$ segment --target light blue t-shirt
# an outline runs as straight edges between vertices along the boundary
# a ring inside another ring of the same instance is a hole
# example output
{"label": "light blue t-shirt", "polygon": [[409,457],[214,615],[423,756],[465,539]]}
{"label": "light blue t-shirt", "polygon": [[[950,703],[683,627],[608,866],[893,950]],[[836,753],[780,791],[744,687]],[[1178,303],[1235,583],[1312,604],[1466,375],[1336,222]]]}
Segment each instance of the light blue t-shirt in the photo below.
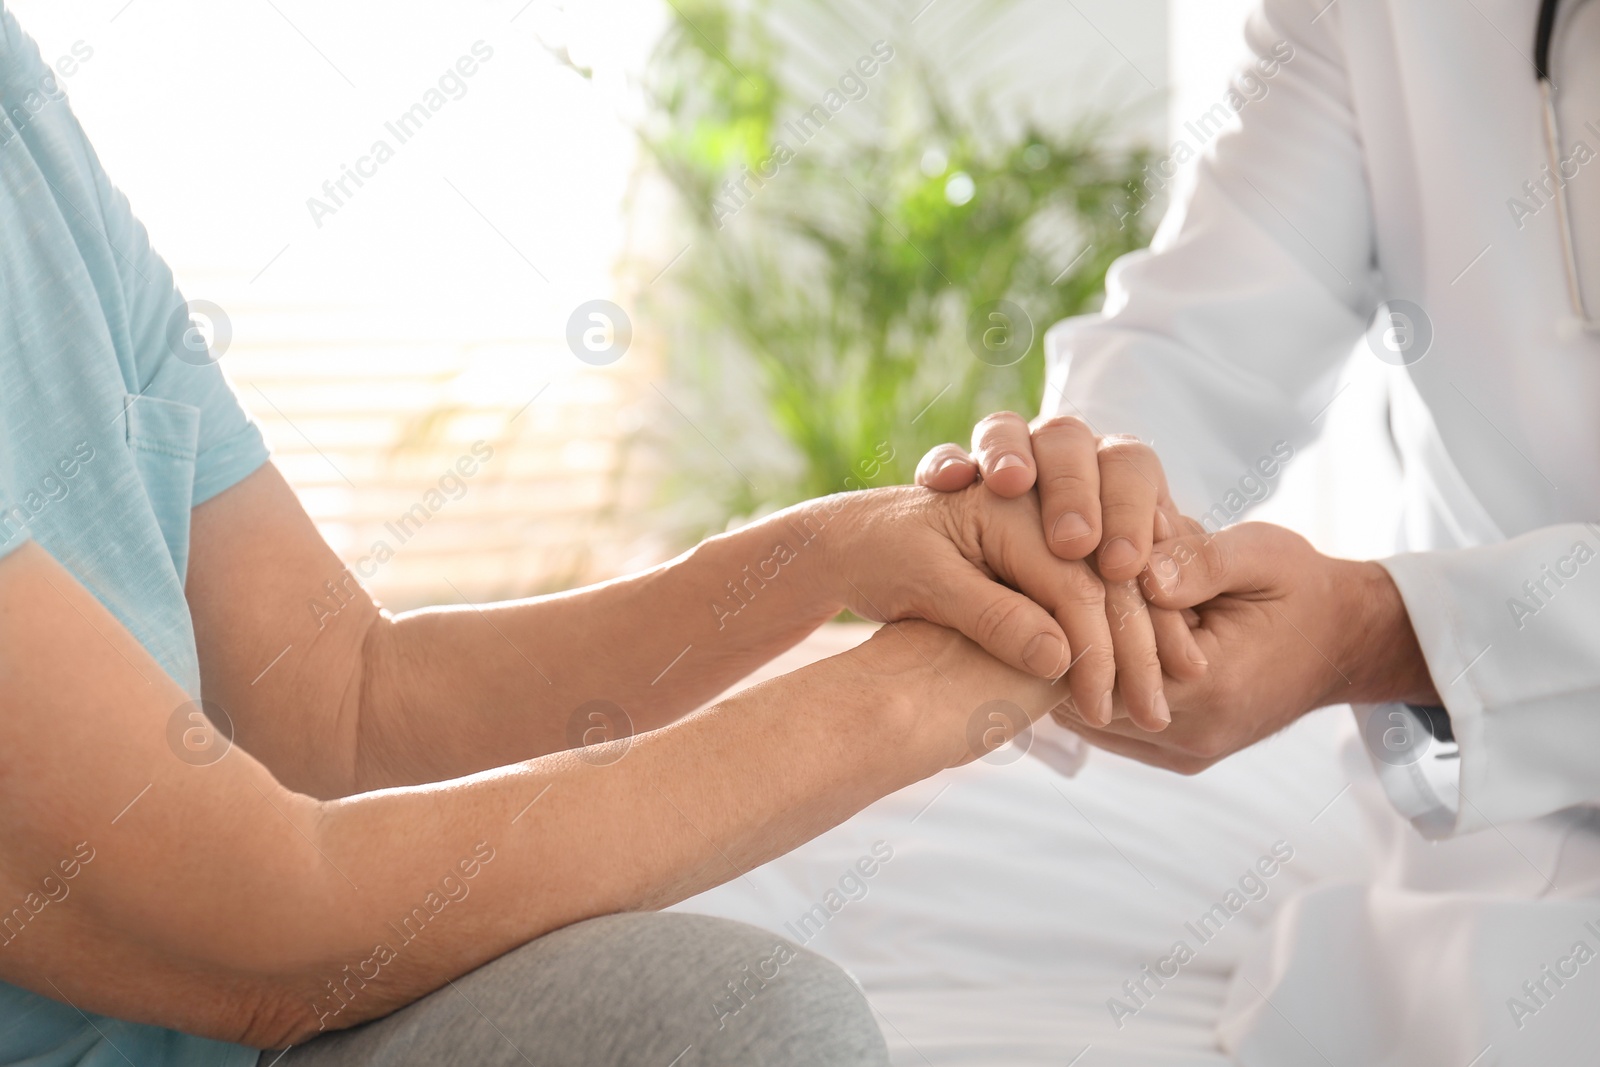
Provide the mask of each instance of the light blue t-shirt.
{"label": "light blue t-shirt", "polygon": [[[154,251],[124,196],[112,187],[66,101],[55,75],[0,0],[0,336],[0,556],[31,538],[53,556],[107,607],[191,697],[200,696],[196,643],[184,593],[191,508],[240,481],[268,458],[263,439],[196,337],[170,271]],[[246,1067],[257,1059],[256,1050],[82,1013],[72,1006],[0,982],[0,1064],[166,1067]]]}

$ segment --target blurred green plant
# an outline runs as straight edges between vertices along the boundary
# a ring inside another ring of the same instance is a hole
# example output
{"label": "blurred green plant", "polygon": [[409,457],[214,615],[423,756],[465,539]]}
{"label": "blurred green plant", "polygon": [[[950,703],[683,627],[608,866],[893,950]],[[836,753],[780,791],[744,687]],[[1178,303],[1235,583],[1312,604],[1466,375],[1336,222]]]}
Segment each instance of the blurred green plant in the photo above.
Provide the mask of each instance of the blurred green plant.
{"label": "blurred green plant", "polygon": [[[1151,155],[1144,147],[1111,148],[1106,117],[1054,131],[1028,118],[1007,123],[979,102],[959,107],[933,65],[902,40],[842,49],[837,42],[863,9],[840,0],[784,0],[779,6],[718,0],[673,0],[673,15],[649,67],[643,141],[676,195],[686,252],[644,295],[648,313],[667,344],[668,387],[683,418],[666,495],[680,533],[689,536],[807,498],[851,488],[908,481],[921,454],[937,442],[966,440],[976,419],[993,410],[1038,411],[1043,387],[1043,336],[1050,323],[1097,307],[1106,269],[1117,256],[1147,244],[1149,230],[1132,191]],[[996,321],[1012,346],[1031,329],[1026,353],[1006,367],[979,358],[969,336],[992,326],[985,307],[1002,299],[1022,308],[1032,323]],[[875,59],[871,76],[855,66],[857,53]]]}

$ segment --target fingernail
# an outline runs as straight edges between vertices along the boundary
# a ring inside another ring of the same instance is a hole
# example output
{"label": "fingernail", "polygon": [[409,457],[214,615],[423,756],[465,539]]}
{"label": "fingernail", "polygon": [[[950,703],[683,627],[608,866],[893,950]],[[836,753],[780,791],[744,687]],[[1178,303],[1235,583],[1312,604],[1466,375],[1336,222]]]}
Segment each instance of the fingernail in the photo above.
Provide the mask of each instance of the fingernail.
{"label": "fingernail", "polygon": [[1150,574],[1161,592],[1170,595],[1175,591],[1179,583],[1180,573],[1178,566],[1173,558],[1161,552],[1153,552],[1148,565]]}
{"label": "fingernail", "polygon": [[1138,551],[1131,541],[1125,537],[1117,537],[1103,546],[1099,554],[1099,562],[1103,568],[1117,569],[1131,565],[1137,560]]}
{"label": "fingernail", "polygon": [[933,471],[935,477],[939,476],[950,470],[964,465],[964,461],[954,457],[949,457],[939,463]]}
{"label": "fingernail", "polygon": [[1167,700],[1163,692],[1158,692],[1153,702],[1153,716],[1163,724],[1171,724],[1171,715]]}
{"label": "fingernail", "polygon": [[1097,710],[1097,718],[1100,725],[1109,725],[1114,712],[1112,692],[1108,691],[1102,697]]}
{"label": "fingernail", "polygon": [[1164,513],[1158,510],[1155,514],[1153,530],[1156,541],[1164,541],[1170,539],[1174,532],[1170,521]]}
{"label": "fingernail", "polygon": [[1024,652],[1024,662],[1034,674],[1047,678],[1054,678],[1059,675],[1065,664],[1066,648],[1060,639],[1049,633],[1040,633],[1029,642]]}
{"label": "fingernail", "polygon": [[1052,540],[1056,542],[1075,541],[1092,532],[1091,528],[1083,516],[1076,512],[1066,512],[1057,519],[1052,529]]}
{"label": "fingernail", "polygon": [[1022,457],[1014,453],[1007,453],[994,463],[994,471],[999,471],[1016,467],[1021,467],[1026,465]]}
{"label": "fingernail", "polygon": [[1192,645],[1187,652],[1187,657],[1190,662],[1202,667],[1209,667],[1209,662],[1204,656],[1197,645]]}

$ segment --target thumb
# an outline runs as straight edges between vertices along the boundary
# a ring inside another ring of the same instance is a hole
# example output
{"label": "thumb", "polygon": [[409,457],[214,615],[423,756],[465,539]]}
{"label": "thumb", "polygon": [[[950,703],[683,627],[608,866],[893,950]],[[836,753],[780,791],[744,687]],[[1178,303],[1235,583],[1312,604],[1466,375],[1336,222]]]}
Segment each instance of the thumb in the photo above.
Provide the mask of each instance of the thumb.
{"label": "thumb", "polygon": [[989,579],[973,568],[965,566],[938,577],[931,587],[937,591],[930,611],[925,615],[929,620],[960,631],[998,660],[1034,676],[1052,680],[1059,677],[1071,662],[1068,638],[1051,614],[1030,599]]}
{"label": "thumb", "polygon": [[1185,533],[1154,545],[1148,566],[1140,578],[1141,587],[1151,605],[1175,609],[1191,608],[1225,593],[1262,591],[1277,584],[1286,545],[1284,539],[1297,537],[1281,528],[1264,523],[1246,523],[1209,534],[1187,519],[1184,523]]}

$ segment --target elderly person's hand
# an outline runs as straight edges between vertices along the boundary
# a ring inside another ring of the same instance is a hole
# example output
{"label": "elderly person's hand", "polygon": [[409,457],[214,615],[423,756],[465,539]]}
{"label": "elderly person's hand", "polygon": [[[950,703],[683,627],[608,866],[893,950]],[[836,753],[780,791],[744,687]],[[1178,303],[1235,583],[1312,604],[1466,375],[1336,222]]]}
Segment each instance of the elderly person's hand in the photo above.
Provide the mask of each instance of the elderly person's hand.
{"label": "elderly person's hand", "polygon": [[[1205,674],[1207,659],[1189,632],[1193,617],[1162,609],[1147,610],[1135,579],[1146,569],[1153,540],[1173,535],[1179,514],[1169,492],[1161,464],[1153,450],[1133,437],[1095,434],[1082,420],[1071,417],[1040,418],[1031,425],[1013,412],[1001,412],[986,417],[974,427],[971,454],[954,444],[935,446],[918,465],[917,483],[942,492],[964,492],[980,480],[993,498],[1037,497],[1041,536],[1048,552],[1063,560],[1091,560],[1104,585],[1106,613],[1113,642],[1118,698],[1136,723],[1160,722],[1170,714],[1163,677],[1191,681]],[[1109,722],[1080,701],[1078,706],[1086,722]]]}
{"label": "elderly person's hand", "polygon": [[[1005,498],[973,485],[965,490],[943,494],[912,486],[845,494],[801,506],[791,527],[816,516],[829,516],[823,534],[825,565],[812,571],[835,585],[829,592],[857,614],[880,621],[919,618],[959,630],[1001,661],[1043,678],[1056,678],[1065,672],[1074,710],[1086,722],[1111,722],[1117,674],[1126,665],[1148,666],[1158,675],[1158,634],[1152,630],[1144,601],[1131,581],[1109,589],[1086,561],[1064,559],[1051,552],[1042,534],[1039,504],[1035,493]],[[1124,701],[1130,720],[1143,730],[1162,730],[1169,720],[1163,702],[1148,699]],[[1162,631],[1162,640],[1191,640],[1180,614],[1168,613],[1182,634]],[[1198,678],[1204,667],[1180,656],[1179,677]]]}

